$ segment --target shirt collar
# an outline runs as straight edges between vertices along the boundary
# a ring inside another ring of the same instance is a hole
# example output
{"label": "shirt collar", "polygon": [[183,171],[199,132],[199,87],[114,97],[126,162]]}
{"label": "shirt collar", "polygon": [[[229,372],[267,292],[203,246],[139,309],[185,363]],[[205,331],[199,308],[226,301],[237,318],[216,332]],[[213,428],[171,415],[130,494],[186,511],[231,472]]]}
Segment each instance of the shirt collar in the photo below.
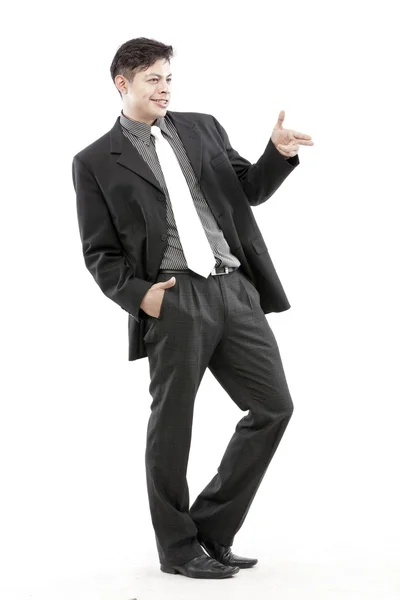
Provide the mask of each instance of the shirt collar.
{"label": "shirt collar", "polygon": [[[149,124],[129,118],[124,115],[123,110],[121,110],[120,122],[122,126],[126,129],[132,134],[138,137],[147,144],[151,144],[151,127]],[[158,126],[165,134],[169,135],[164,116],[155,119],[154,125]]]}

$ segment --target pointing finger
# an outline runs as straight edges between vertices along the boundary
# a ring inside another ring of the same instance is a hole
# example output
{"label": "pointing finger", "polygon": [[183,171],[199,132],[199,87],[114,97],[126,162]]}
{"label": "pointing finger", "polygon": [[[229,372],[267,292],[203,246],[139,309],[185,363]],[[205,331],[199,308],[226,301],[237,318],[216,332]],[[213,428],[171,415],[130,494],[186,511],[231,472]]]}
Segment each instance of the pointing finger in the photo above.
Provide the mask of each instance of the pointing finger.
{"label": "pointing finger", "polygon": [[310,135],[295,131],[293,131],[293,134],[295,138],[300,139],[311,140],[311,136]]}

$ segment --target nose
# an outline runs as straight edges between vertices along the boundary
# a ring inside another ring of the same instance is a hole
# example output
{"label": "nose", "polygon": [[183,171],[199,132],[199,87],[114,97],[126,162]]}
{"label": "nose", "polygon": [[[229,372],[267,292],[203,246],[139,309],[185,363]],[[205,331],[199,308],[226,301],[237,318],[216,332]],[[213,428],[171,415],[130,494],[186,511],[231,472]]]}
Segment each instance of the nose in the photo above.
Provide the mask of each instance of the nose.
{"label": "nose", "polygon": [[169,84],[165,84],[162,89],[157,92],[161,95],[165,95],[168,96],[169,92]]}

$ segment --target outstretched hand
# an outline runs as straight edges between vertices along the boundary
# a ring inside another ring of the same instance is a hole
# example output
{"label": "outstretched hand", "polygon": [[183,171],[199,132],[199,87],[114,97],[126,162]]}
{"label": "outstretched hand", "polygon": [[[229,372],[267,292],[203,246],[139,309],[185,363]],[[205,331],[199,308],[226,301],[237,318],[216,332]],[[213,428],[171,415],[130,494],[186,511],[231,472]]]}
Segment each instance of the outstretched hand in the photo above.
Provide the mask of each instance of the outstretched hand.
{"label": "outstretched hand", "polygon": [[297,155],[300,145],[305,145],[310,146],[314,145],[310,135],[301,133],[290,129],[286,129],[282,126],[285,116],[285,111],[281,110],[279,114],[277,122],[272,132],[271,139],[277,149],[286,159]]}

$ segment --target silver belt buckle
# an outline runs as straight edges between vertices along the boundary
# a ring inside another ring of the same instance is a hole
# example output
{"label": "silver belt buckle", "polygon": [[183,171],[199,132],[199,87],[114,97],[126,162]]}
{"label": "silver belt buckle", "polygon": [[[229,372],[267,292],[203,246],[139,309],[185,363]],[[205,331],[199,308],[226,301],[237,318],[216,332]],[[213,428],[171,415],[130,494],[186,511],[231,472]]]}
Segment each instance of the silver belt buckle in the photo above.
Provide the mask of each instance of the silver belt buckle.
{"label": "silver belt buckle", "polygon": [[218,273],[217,274],[215,266],[211,272],[212,276],[225,274],[229,273],[229,269],[228,266],[225,265],[224,268],[224,272]]}

